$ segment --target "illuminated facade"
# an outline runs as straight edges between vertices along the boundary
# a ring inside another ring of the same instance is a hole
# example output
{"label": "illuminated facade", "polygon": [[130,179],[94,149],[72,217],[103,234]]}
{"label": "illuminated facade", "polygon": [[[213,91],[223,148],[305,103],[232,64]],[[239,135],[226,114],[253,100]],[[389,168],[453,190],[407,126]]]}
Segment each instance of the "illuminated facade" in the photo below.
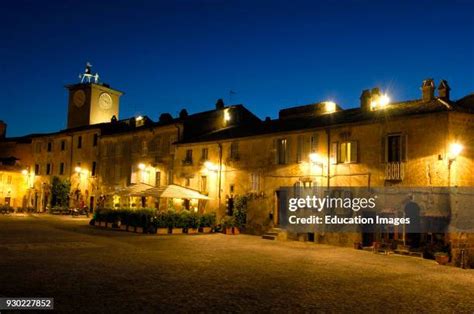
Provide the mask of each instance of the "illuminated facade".
{"label": "illuminated facade", "polygon": [[[121,93],[97,83],[83,83],[70,86],[68,129],[53,134],[33,135],[18,139],[4,139],[1,145],[4,149],[2,154],[14,156],[27,146],[31,153],[23,158],[22,165],[32,179],[27,203],[41,211],[46,209],[50,201],[50,184],[53,176],[71,180],[71,206],[87,206],[92,209],[97,206],[122,207],[192,208],[201,211],[217,211],[219,218],[229,213],[232,201],[236,196],[246,195],[250,197],[247,231],[260,234],[279,225],[280,187],[288,186],[351,187],[473,187],[474,181],[472,174],[474,133],[473,96],[467,96],[457,101],[450,100],[448,83],[443,80],[439,83],[437,97],[433,80],[428,79],[422,82],[422,94],[420,99],[395,103],[390,101],[389,96],[376,88],[362,92],[359,107],[344,110],[332,101],[328,101],[280,110],[278,119],[262,121],[241,105],[225,106],[222,101],[217,101],[215,109],[193,114],[182,111],[177,118],[163,113],[157,123],[145,116],[118,120],[118,103]],[[176,200],[171,204],[165,204],[151,197],[124,197],[115,192],[128,186],[142,184],[152,187],[172,183],[196,190],[210,197],[202,201]],[[354,241],[366,241],[358,234],[344,240],[327,237],[322,242],[349,245]],[[449,240],[455,243],[457,234],[451,233]],[[420,201],[421,210],[427,210],[428,205]],[[70,111],[83,109],[77,116]],[[451,204],[452,212],[456,213],[456,204]]]}

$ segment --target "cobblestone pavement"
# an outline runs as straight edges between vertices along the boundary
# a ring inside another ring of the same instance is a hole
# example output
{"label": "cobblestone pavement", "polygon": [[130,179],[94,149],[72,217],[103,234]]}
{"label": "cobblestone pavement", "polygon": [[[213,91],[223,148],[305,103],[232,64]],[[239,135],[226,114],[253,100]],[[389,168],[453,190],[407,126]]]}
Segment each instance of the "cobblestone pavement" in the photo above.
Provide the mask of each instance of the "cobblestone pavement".
{"label": "cobblestone pavement", "polygon": [[187,236],[148,236],[95,228],[87,225],[87,220],[49,216],[0,216],[0,296],[55,297],[55,308],[61,311],[88,312],[220,312],[315,312],[474,312],[474,271],[440,266],[433,261],[407,257],[378,255],[352,249],[296,242],[275,242],[248,235],[228,236],[219,234]]}

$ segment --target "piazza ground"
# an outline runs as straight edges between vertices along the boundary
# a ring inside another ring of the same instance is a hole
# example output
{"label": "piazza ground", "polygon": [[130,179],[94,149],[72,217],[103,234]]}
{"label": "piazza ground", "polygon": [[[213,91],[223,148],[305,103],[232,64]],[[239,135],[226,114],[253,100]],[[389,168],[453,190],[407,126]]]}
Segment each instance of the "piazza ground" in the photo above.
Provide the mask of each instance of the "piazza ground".
{"label": "piazza ground", "polygon": [[218,234],[190,236],[147,236],[95,228],[88,225],[85,219],[42,215],[38,216],[0,216],[0,296],[55,297],[55,308],[62,311],[99,312],[123,312],[128,311],[151,312],[175,311],[180,312],[234,311],[297,312],[319,311],[330,312],[363,312],[372,311],[395,312],[461,312],[472,313],[474,309],[474,271],[440,266],[433,261],[407,257],[378,255],[353,249],[297,242],[275,242],[248,235],[228,236]]}

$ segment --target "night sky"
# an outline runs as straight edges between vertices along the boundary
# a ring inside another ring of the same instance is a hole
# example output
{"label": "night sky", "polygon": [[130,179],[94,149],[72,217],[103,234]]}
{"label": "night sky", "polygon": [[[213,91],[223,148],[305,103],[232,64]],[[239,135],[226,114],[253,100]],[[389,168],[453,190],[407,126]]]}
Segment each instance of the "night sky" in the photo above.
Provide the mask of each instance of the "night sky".
{"label": "night sky", "polygon": [[447,79],[452,88],[452,98],[459,98],[474,91],[474,5],[469,1],[285,1],[221,1],[111,1],[104,3],[81,1],[7,1],[1,1],[0,42],[0,119],[8,123],[7,136],[56,131],[65,127],[67,112],[67,94],[64,85],[78,82],[86,61],[90,61],[105,83],[126,93],[121,99],[120,118],[144,114],[156,120],[163,111],[175,115],[184,107],[191,113],[212,109],[217,98],[223,98],[229,105],[229,91],[234,90],[230,103],[242,103],[262,119],[266,116],[276,117],[280,108],[332,99],[344,108],[358,106],[360,93],[364,89],[379,86],[394,100],[419,98],[421,81],[426,78]]}

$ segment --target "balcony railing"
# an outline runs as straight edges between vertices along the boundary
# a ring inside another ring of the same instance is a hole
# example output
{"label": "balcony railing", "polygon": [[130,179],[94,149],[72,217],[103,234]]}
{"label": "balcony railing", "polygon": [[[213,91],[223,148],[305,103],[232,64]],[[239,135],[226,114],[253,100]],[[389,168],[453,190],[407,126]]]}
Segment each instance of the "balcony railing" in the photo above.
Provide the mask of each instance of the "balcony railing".
{"label": "balcony railing", "polygon": [[402,181],[404,178],[405,168],[405,164],[402,162],[388,162],[385,167],[385,180],[390,181]]}

